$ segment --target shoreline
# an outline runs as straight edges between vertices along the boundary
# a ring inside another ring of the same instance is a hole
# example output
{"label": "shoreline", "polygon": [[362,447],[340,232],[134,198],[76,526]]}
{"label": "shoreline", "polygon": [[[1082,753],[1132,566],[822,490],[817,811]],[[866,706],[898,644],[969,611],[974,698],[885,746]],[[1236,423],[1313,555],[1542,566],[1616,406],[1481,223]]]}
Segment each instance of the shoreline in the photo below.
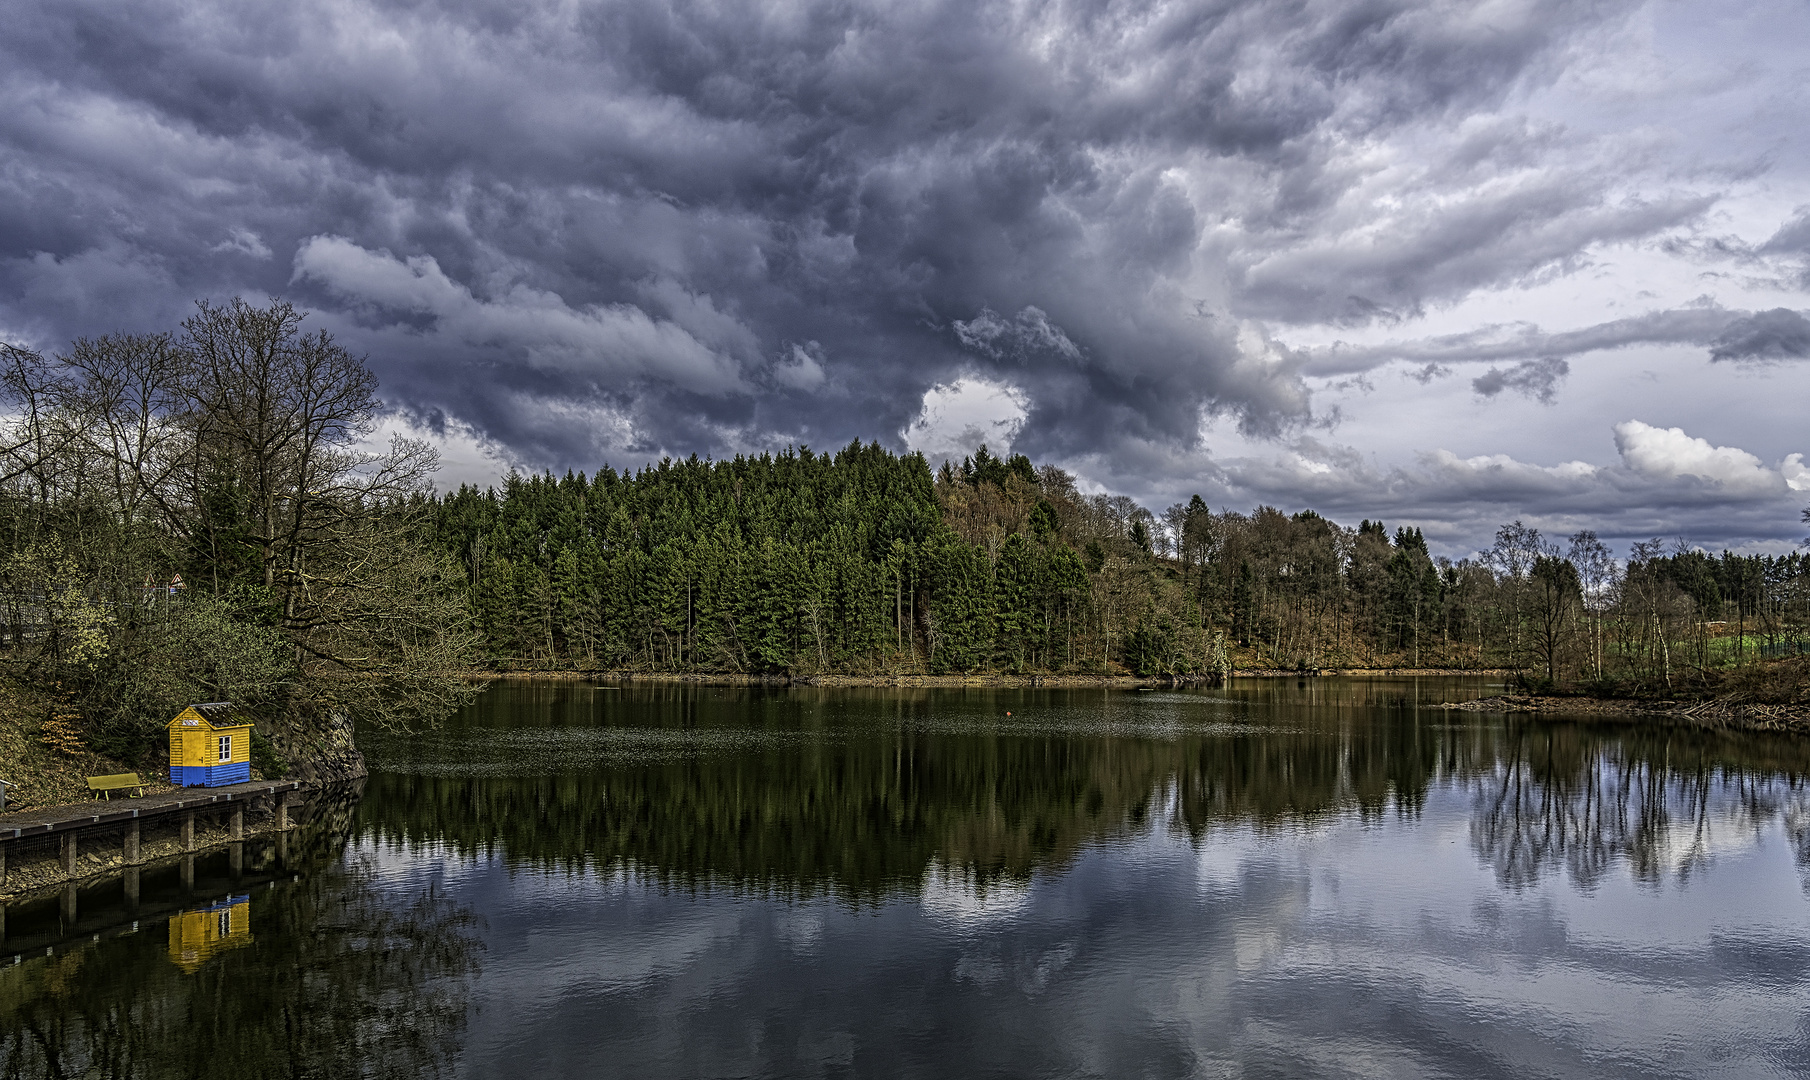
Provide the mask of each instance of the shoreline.
{"label": "shoreline", "polygon": [[[1178,676],[1140,676],[1128,674],[1049,674],[1019,675],[999,673],[959,675],[901,674],[747,675],[743,674],[557,669],[553,670],[489,670],[464,673],[464,677],[485,681],[518,680],[584,680],[630,683],[636,682],[684,685],[786,687],[910,687],[943,688],[978,687],[1017,688],[1157,687],[1219,686],[1217,674]],[[1303,671],[1284,669],[1232,669],[1232,679],[1258,678],[1419,677],[1505,676],[1509,669],[1413,669],[1397,668],[1337,669],[1327,668]]]}
{"label": "shoreline", "polygon": [[[488,681],[517,680],[587,680],[610,683],[793,688],[985,688],[992,689],[1171,688],[1220,686],[1217,675],[1167,677],[1160,676],[1061,674],[1033,675],[992,674],[935,676],[930,674],[760,676],[727,674],[564,669],[544,671],[485,671],[468,673],[470,678]],[[1600,718],[1661,718],[1707,728],[1810,734],[1810,705],[1745,704],[1718,699],[1692,701],[1597,698],[1578,696],[1499,694],[1461,702],[1443,702],[1438,707],[1474,712],[1585,714]],[[1501,677],[1513,674],[1512,669],[1394,668],[1326,669],[1303,671],[1280,669],[1232,669],[1232,679],[1340,678]]]}
{"label": "shoreline", "polygon": [[1810,734],[1810,704],[1749,704],[1717,699],[1690,701],[1526,695],[1500,695],[1463,702],[1445,702],[1439,707],[1470,712],[1585,714],[1606,718],[1663,718],[1708,728]]}

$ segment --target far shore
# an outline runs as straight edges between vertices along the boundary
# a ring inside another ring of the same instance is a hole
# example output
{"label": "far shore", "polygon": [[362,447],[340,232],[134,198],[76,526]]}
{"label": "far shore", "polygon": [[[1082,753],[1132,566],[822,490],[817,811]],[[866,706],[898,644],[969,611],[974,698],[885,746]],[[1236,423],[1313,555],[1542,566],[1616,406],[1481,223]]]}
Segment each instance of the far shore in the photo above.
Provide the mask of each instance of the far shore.
{"label": "far shore", "polygon": [[[563,669],[559,670],[480,670],[467,673],[470,678],[482,680],[583,680],[614,684],[668,684],[714,686],[970,688],[1165,688],[1218,685],[1216,676],[1139,676],[1127,674],[981,674],[959,675],[896,674],[764,675]],[[1499,694],[1472,700],[1443,703],[1442,707],[1472,712],[1586,714],[1604,718],[1665,719],[1702,727],[1810,734],[1810,704],[1746,704],[1722,700],[1653,700],[1560,695]],[[1394,668],[1307,669],[1233,669],[1232,678],[1307,679],[1325,677],[1504,677],[1514,673],[1511,669]]]}
{"label": "far shore", "polygon": [[[484,680],[578,680],[730,686],[828,687],[992,687],[1007,688],[1166,687],[1218,685],[1217,675],[1139,676],[1128,674],[1011,674],[1001,673],[954,675],[906,674],[827,674],[763,675],[605,670],[557,669],[549,670],[480,670],[467,673],[468,678]],[[1435,669],[1381,668],[1377,669],[1233,669],[1232,678],[1407,677],[1506,676],[1508,669]]]}
{"label": "far shore", "polygon": [[1722,698],[1693,701],[1586,697],[1582,696],[1502,695],[1462,702],[1444,703],[1443,707],[1476,712],[1588,714],[1601,717],[1664,718],[1705,727],[1747,730],[1810,733],[1810,705],[1737,703]]}

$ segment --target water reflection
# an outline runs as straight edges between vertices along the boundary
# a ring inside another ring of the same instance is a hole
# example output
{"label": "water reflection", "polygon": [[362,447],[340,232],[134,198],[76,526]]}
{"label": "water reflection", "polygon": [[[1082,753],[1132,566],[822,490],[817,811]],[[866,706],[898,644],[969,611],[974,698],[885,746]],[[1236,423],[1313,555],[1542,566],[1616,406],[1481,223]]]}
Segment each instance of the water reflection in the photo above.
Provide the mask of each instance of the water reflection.
{"label": "water reflection", "polygon": [[251,943],[250,895],[228,896],[204,908],[173,916],[168,923],[168,953],[170,960],[183,970],[191,974],[219,953]]}
{"label": "water reflection", "polygon": [[1594,730],[1581,725],[1515,724],[1508,726],[1500,754],[1465,778],[1476,794],[1472,833],[1476,849],[1509,887],[1531,884],[1543,873],[1560,868],[1580,887],[1594,887],[1616,865],[1624,863],[1637,879],[1654,884],[1668,877],[1682,881],[1706,868],[1713,855],[1754,845],[1769,826],[1781,823],[1797,849],[1799,866],[1807,869],[1805,823],[1810,821],[1810,789],[1804,782],[1804,760],[1794,742],[1675,729]]}
{"label": "water reflection", "polygon": [[[49,947],[0,969],[0,1076],[125,1078],[414,1077],[431,1074],[458,1055],[480,949],[476,915],[435,888],[400,894],[385,888],[376,855],[346,848],[351,802],[330,808],[293,840],[292,874],[164,918],[128,920],[111,936],[95,931],[91,943]],[[138,913],[154,911],[192,890],[173,881],[147,885]],[[84,925],[102,926],[111,913],[93,897]],[[31,910],[23,910],[24,931],[42,938]]]}
{"label": "water reflection", "polygon": [[1620,863],[1642,880],[1687,876],[1720,848],[1742,844],[1781,821],[1805,852],[1810,753],[1801,741],[1766,735],[1450,713],[1427,706],[1454,693],[1450,682],[1275,681],[1228,694],[995,691],[764,691],[658,687],[605,692],[569,685],[504,684],[459,723],[421,743],[382,745],[361,824],[372,836],[396,842],[444,844],[465,857],[494,854],[518,866],[574,870],[622,868],[669,888],[725,887],[798,897],[827,893],[870,903],[897,892],[947,895],[949,881],[966,881],[976,904],[987,889],[1069,865],[1081,849],[1163,828],[1199,841],[1217,829],[1300,827],[1351,816],[1361,821],[1416,817],[1436,787],[1470,790],[1472,847],[1507,886],[1526,885],[1555,870],[1588,887]]}

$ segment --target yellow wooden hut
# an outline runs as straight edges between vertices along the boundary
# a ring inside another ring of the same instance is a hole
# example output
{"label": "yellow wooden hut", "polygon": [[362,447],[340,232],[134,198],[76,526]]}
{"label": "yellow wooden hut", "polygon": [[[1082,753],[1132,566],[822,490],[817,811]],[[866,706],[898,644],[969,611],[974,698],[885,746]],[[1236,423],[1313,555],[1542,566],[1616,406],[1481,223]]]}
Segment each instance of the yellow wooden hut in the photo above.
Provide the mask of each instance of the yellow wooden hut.
{"label": "yellow wooden hut", "polygon": [[218,953],[252,942],[249,896],[242,895],[229,897],[204,909],[182,913],[169,920],[168,955],[171,962],[191,974]]}
{"label": "yellow wooden hut", "polygon": [[230,701],[190,705],[168,723],[171,782],[179,786],[220,786],[250,781],[250,745],[252,724],[237,720]]}

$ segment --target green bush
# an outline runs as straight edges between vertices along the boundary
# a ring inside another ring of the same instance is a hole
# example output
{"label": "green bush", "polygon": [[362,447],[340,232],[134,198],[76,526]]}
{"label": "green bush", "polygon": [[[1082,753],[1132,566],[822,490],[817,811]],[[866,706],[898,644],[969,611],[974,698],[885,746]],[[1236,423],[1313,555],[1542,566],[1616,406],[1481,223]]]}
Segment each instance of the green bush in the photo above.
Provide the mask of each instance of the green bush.
{"label": "green bush", "polygon": [[287,773],[287,766],[271,741],[261,732],[254,728],[251,734],[251,762],[265,780],[281,779]]}

